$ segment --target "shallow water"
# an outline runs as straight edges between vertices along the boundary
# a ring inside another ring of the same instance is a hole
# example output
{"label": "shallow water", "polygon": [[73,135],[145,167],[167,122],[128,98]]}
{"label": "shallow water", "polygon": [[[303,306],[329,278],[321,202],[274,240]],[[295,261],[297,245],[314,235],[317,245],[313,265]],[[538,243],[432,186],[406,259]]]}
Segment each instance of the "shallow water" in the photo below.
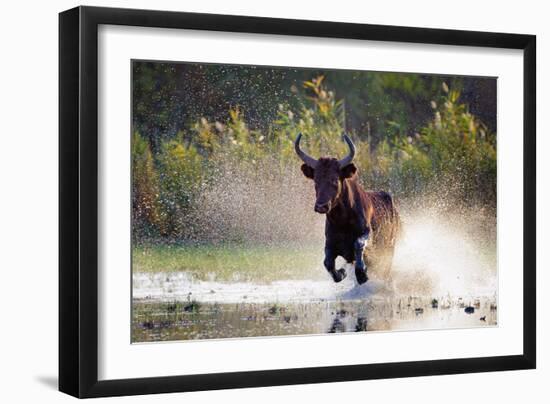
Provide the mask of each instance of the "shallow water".
{"label": "shallow water", "polygon": [[[229,271],[222,260],[214,267],[200,265],[200,271],[193,267],[199,264],[177,253],[168,270],[164,265],[167,260],[151,261],[147,271],[133,272],[133,311],[132,326],[134,342],[311,334],[338,332],[471,328],[497,325],[497,306],[498,290],[496,256],[496,233],[494,221],[484,219],[477,214],[470,217],[464,211],[455,216],[439,214],[422,209],[420,213],[409,212],[403,215],[404,230],[397,244],[393,261],[391,282],[378,278],[375,268],[369,268],[369,281],[363,285],[356,284],[353,267],[339,260],[336,266],[347,268],[348,278],[335,284],[322,265],[322,245],[310,256],[316,264],[301,261],[279,262],[285,254],[285,249],[268,250],[264,255],[237,254],[239,258],[230,260],[233,266]],[[299,249],[287,251],[289,258],[298,255]],[[246,271],[240,271],[239,259],[246,263]]]}
{"label": "shallow water", "polygon": [[483,299],[479,306],[474,307],[474,312],[469,314],[465,311],[466,307],[458,301],[450,305],[435,308],[416,299],[411,299],[411,303],[401,300],[397,302],[377,302],[357,300],[337,302],[274,304],[241,303],[235,304],[202,303],[196,308],[192,303],[176,307],[161,303],[150,303],[136,302],[134,309],[134,318],[132,326],[133,342],[143,342],[269,336],[319,334],[345,332],[463,328],[493,326],[497,325],[497,310],[488,299]]}
{"label": "shallow water", "polygon": [[196,300],[205,303],[271,303],[275,302],[294,303],[359,299],[383,292],[387,289],[387,285],[383,282],[372,280],[363,285],[358,285],[353,275],[348,276],[345,280],[337,284],[331,281],[326,273],[326,280],[281,280],[270,282],[219,282],[214,280],[208,281],[194,279],[185,272],[175,272],[171,273],[138,273],[133,276],[133,298],[139,301],[147,301],[166,302]]}
{"label": "shallow water", "polygon": [[134,296],[132,330],[132,342],[142,342],[314,334],[345,332],[463,328],[493,326],[497,324],[496,297],[491,295],[461,296],[409,296],[396,293],[382,282],[373,280],[364,285],[357,285],[352,277],[338,284],[328,281],[279,281],[266,284],[246,283],[223,283],[212,281],[194,281],[183,274],[134,275]]}

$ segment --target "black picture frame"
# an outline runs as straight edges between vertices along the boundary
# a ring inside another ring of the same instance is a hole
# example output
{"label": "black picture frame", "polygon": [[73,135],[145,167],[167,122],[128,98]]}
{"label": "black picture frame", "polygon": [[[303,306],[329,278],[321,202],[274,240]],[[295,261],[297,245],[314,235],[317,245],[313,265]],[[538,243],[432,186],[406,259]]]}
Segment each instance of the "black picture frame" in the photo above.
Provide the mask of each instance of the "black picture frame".
{"label": "black picture frame", "polygon": [[[525,369],[534,369],[536,365],[536,159],[536,36],[526,35],[314,21],[110,8],[78,7],[59,14],[59,297],[59,390],[77,397],[96,397],[314,383]],[[524,155],[523,266],[523,355],[356,365],[289,369],[99,381],[98,376],[98,73],[98,28],[100,24],[186,29],[380,41],[518,49],[523,50],[524,63],[523,126]]]}

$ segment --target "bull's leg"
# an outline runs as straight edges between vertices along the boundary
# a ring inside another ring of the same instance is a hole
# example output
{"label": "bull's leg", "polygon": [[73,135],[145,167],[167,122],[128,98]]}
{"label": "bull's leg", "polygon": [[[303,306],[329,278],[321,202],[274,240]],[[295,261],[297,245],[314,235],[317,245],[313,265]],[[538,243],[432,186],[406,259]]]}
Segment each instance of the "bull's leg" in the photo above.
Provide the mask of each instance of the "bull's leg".
{"label": "bull's leg", "polygon": [[340,282],[346,277],[346,273],[344,267],[336,271],[335,266],[336,254],[332,248],[326,247],[325,250],[325,254],[324,265],[327,270],[332,277],[335,282]]}
{"label": "bull's leg", "polygon": [[366,265],[364,259],[364,251],[366,247],[368,238],[370,232],[368,228],[367,231],[355,241],[354,245],[355,261],[355,271],[357,282],[360,284],[367,282],[368,278]]}

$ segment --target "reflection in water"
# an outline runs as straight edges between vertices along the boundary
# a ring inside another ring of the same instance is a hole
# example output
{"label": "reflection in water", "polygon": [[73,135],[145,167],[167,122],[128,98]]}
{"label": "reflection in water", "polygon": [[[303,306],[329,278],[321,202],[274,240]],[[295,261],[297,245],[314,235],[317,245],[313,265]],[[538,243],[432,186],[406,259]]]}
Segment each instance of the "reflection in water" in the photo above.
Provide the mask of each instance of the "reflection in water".
{"label": "reflection in water", "polygon": [[[348,332],[352,330],[346,328],[346,319],[348,312],[343,311],[336,314],[329,330],[328,329],[328,333]],[[355,332],[367,331],[367,318],[362,316],[358,316],[354,318],[352,316],[352,324],[353,322]]]}
{"label": "reflection in water", "polygon": [[396,330],[410,330],[493,326],[497,324],[497,310],[494,298],[458,299],[440,299],[441,303],[434,304],[435,298],[407,298],[349,300],[345,301],[323,301],[308,303],[288,303],[282,304],[248,303],[225,304],[215,303],[165,303],[141,301],[134,301],[132,342],[139,342],[272,336]]}

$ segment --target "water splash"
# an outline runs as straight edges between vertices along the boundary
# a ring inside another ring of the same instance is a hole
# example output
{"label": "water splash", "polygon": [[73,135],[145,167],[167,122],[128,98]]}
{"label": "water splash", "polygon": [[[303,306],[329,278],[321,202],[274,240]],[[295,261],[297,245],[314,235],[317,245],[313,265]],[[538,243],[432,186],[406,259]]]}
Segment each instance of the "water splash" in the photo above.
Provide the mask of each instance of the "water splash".
{"label": "water splash", "polygon": [[298,164],[292,167],[284,166],[275,158],[267,158],[261,161],[249,163],[247,168],[243,169],[244,164],[238,164],[228,161],[218,169],[210,183],[202,189],[198,198],[197,209],[191,214],[194,225],[198,230],[195,238],[201,241],[213,241],[218,243],[231,242],[241,242],[245,244],[260,245],[292,242],[296,245],[318,243],[322,246],[324,230],[324,218],[313,211],[314,194],[313,185],[302,175]]}
{"label": "water splash", "polygon": [[[245,249],[251,246],[292,245],[293,253],[312,248],[319,253],[317,258],[314,253],[305,265],[310,285],[306,290],[296,283],[295,290],[300,290],[304,297],[332,299],[337,298],[350,299],[363,298],[371,294],[380,292],[381,288],[368,286],[362,289],[357,287],[352,267],[348,268],[348,279],[343,284],[334,284],[323,267],[324,217],[313,211],[314,192],[312,183],[303,177],[298,163],[294,166],[280,165],[275,158],[267,158],[263,161],[251,163],[248,170],[243,170],[243,164],[232,165],[230,160],[216,172],[212,180],[201,189],[197,211],[185,212],[181,219],[193,228],[195,241],[220,245],[237,242]],[[459,207],[447,194],[441,193],[435,196],[423,195],[405,200],[397,198],[403,224],[403,231],[397,244],[392,268],[393,290],[397,295],[416,296],[474,296],[497,296],[496,217],[482,209]],[[266,298],[258,296],[257,301],[265,301],[276,297],[277,293],[250,282],[249,289],[262,290]],[[269,274],[270,281],[288,282],[288,267],[276,274]],[[380,281],[373,272],[368,285],[374,285]],[[234,288],[240,282],[239,273],[235,273]],[[186,282],[177,288],[188,288],[192,282]],[[277,284],[282,288],[293,288],[291,284]],[[344,263],[340,258],[336,267],[342,267]],[[181,262],[181,268],[185,269],[186,262]],[[266,269],[258,267],[258,273]],[[213,273],[212,281],[218,280]],[[252,295],[250,291],[242,294]]]}
{"label": "water splash", "polygon": [[425,209],[403,215],[403,234],[397,245],[393,264],[393,276],[397,293],[421,296],[434,295],[466,296],[495,295],[497,288],[496,242],[496,228],[485,223],[489,220],[477,212],[462,212],[458,214],[444,213]]}

